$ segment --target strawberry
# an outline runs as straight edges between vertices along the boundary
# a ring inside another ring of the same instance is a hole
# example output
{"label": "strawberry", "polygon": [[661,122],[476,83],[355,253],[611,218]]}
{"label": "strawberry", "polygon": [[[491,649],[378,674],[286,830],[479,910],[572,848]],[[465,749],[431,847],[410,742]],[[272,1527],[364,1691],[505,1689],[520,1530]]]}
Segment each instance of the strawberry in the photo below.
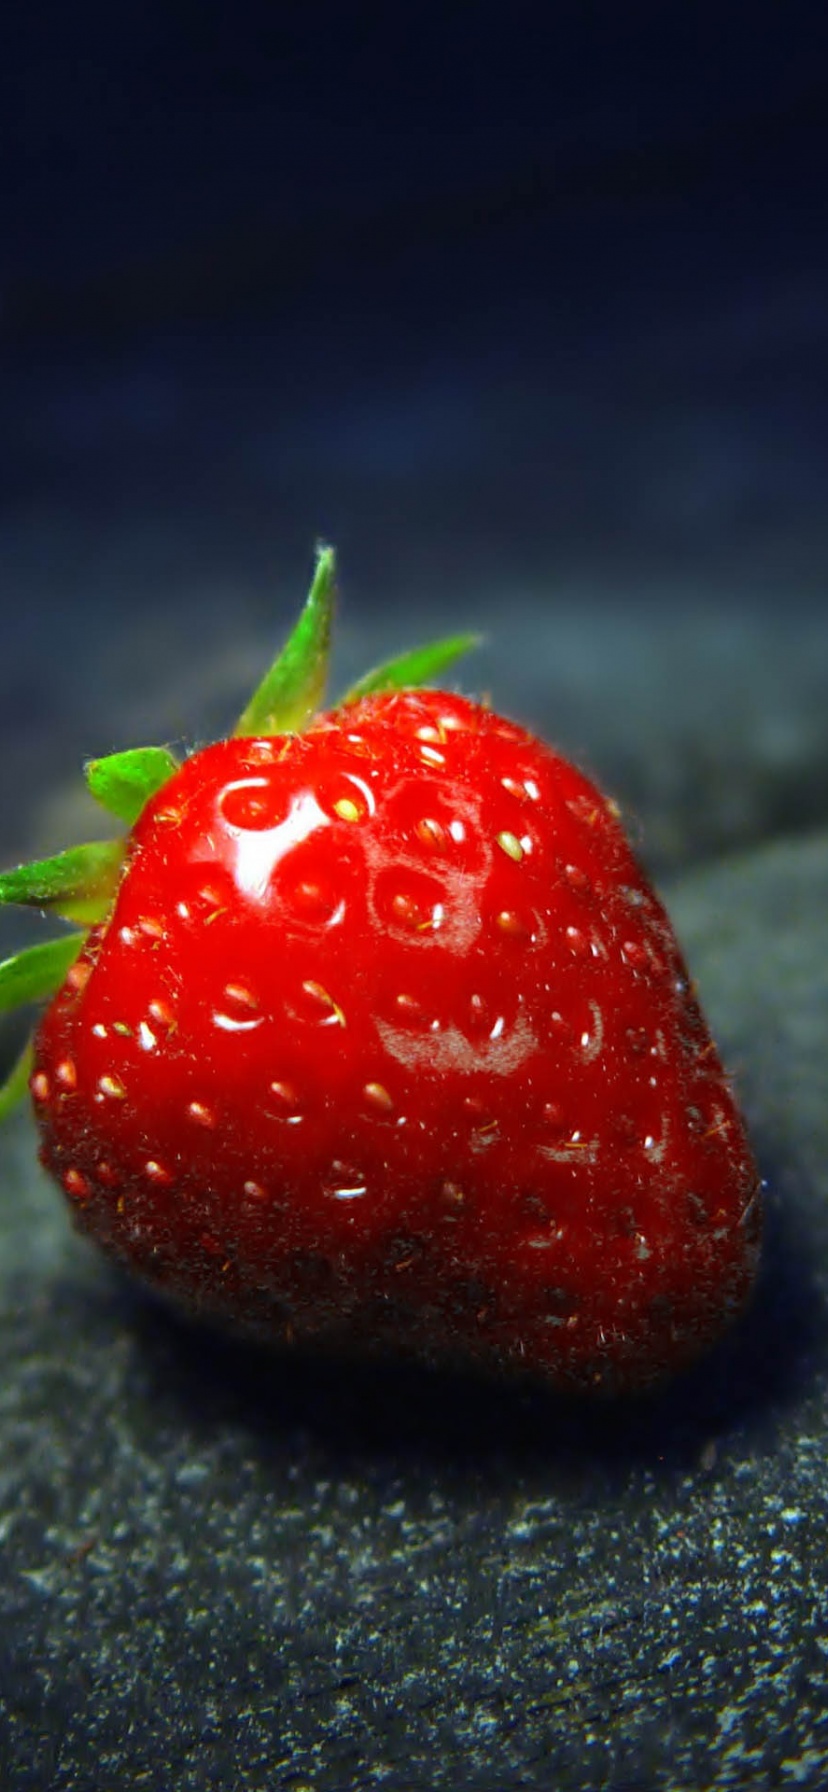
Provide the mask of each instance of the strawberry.
{"label": "strawberry", "polygon": [[53,993],[29,1053],[8,1084],[8,1101],[29,1080],[45,1165],[63,1189],[79,1226],[155,1289],[187,1307],[258,1334],[327,1348],[406,1350],[429,1359],[531,1371],[560,1386],[623,1391],[655,1383],[695,1358],[742,1308],[755,1276],[761,1219],[760,1185],[739,1114],[666,915],[626,842],[615,805],[561,755],[478,702],[418,685],[471,643],[465,636],[405,657],[367,678],[332,712],[320,711],[333,597],[333,555],[323,550],[302,619],[232,735],[177,764],[164,748],[117,754],[88,768],[90,788],[130,826],[126,839],[77,849],[3,877],[0,898],[39,903],[80,924],[80,930],[23,952],[0,969],[2,1005]]}

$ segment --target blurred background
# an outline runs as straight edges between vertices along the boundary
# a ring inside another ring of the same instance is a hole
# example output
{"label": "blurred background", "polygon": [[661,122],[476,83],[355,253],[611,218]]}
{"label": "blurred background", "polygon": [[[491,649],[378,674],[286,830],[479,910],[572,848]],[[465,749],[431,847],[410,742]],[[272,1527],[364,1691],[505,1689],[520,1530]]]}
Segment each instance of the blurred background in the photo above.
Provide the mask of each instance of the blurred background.
{"label": "blurred background", "polygon": [[483,625],[489,644],[462,676],[577,755],[630,806],[643,849],[658,872],[823,819],[828,781],[825,492],[828,467],[828,12],[823,5],[604,3],[409,5],[125,0],[118,6],[31,0],[5,17],[0,75],[4,161],[0,242],[0,568],[5,648],[0,665],[0,848],[5,862],[92,828],[73,770],[85,756],[148,739],[204,739],[226,727],[297,609],[319,536],[338,545],[343,593],[339,677],[438,628]]}

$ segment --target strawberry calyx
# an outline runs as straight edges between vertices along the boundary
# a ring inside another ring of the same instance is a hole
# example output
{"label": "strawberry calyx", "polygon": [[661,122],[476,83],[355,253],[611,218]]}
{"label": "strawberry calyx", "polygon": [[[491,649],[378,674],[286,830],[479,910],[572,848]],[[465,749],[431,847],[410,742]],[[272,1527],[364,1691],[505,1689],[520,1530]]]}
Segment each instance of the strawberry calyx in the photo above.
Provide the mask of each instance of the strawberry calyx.
{"label": "strawberry calyx", "polygon": [[[180,770],[180,762],[165,745],[129,749],[89,761],[84,768],[87,787],[97,802],[129,831],[113,840],[86,843],[0,873],[0,905],[17,904],[42,909],[70,923],[73,931],[16,953],[0,964],[0,1015],[55,995],[84,946],[90,927],[106,922],[111,911],[126,860],[129,835],[148,801]],[[297,622],[236,723],[234,737],[269,737],[300,732],[321,710],[325,700],[336,595],[336,559],[333,547],[319,546],[311,587]],[[372,694],[429,684],[457,659],[479,643],[479,635],[464,632],[407,652],[366,673],[337,701],[337,708],[347,707]],[[30,1040],[0,1088],[0,1121],[25,1095],[31,1066]]]}

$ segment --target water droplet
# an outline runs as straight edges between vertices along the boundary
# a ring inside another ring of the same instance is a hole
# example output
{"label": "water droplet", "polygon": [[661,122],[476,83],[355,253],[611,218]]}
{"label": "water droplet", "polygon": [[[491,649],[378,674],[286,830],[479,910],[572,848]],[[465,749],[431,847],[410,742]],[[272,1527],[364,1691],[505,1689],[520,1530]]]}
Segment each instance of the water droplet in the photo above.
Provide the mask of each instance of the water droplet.
{"label": "water droplet", "polygon": [[75,1064],[72,1059],[67,1058],[58,1063],[55,1073],[55,1080],[61,1090],[65,1092],[74,1092],[77,1086],[77,1073]]}
{"label": "water droplet", "polygon": [[207,1130],[214,1129],[216,1125],[216,1116],[214,1111],[208,1106],[194,1099],[188,1105],[186,1110],[187,1116],[191,1121]]}
{"label": "water droplet", "polygon": [[108,1035],[108,1030],[105,1024],[96,1021],[91,1030],[94,1037],[99,1038],[106,1038]]}
{"label": "water droplet", "polygon": [[583,957],[589,954],[589,942],[583,930],[571,924],[565,928],[565,940],[574,957]]}
{"label": "water droplet", "polygon": [[144,1020],[139,1023],[138,1034],[138,1041],[140,1048],[144,1051],[149,1051],[155,1049],[157,1042],[156,1036]]}

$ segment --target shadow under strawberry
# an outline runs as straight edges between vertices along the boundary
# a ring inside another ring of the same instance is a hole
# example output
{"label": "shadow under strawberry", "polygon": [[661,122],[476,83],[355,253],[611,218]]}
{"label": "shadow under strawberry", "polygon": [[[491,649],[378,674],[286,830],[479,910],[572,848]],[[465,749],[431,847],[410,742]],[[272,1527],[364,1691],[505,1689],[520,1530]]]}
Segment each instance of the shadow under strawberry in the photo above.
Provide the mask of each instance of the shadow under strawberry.
{"label": "shadow under strawberry", "polygon": [[227,1426],[241,1427],[256,1455],[283,1454],[298,1432],[337,1463],[427,1462],[481,1467],[505,1459],[550,1470],[593,1466],[620,1473],[642,1461],[660,1475],[695,1467],[707,1445],[735,1432],[758,1443],[774,1432],[784,1412],[799,1404],[828,1365],[828,1314],[800,1211],[781,1201],[771,1185],[767,1195],[765,1249],[756,1294],[741,1321],[703,1360],[665,1387],[647,1394],[612,1398],[561,1395],[527,1379],[500,1379],[398,1361],[336,1360],[302,1351],[264,1348],[183,1316],[141,1292],[126,1276],[115,1284],[127,1308],[129,1326],[140,1347],[143,1395],[150,1411],[203,1436]]}

